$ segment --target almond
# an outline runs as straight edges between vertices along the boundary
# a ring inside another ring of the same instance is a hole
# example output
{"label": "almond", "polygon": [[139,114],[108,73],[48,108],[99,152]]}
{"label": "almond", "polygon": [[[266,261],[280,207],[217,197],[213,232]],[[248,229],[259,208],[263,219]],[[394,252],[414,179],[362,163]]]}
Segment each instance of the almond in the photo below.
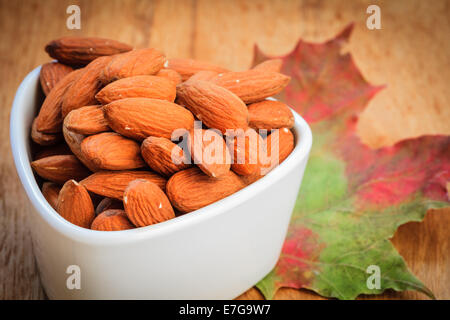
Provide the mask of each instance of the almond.
{"label": "almond", "polygon": [[93,105],[95,106],[88,106],[82,107],[78,109],[72,110],[66,117],[64,122],[68,129],[73,132],[85,135],[90,135],[100,133],[105,131],[109,131],[110,129],[106,120],[104,117],[103,110],[101,106]]}
{"label": "almond", "polygon": [[36,152],[33,158],[33,160],[38,160],[47,157],[55,155],[68,155],[73,153],[71,151],[67,144],[63,143],[52,146],[44,147]]}
{"label": "almond", "polygon": [[79,69],[70,73],[58,82],[52,90],[48,94],[44,101],[37,117],[36,128],[39,132],[48,133],[57,133],[62,131],[62,124],[63,120],[62,115],[62,104],[64,96],[67,91],[77,78],[83,73],[83,69]]}
{"label": "almond", "polygon": [[259,157],[260,151],[261,148],[265,148],[265,144],[262,137],[254,130],[250,128],[246,130],[241,130],[231,139],[227,140],[230,150],[233,150],[233,159],[231,169],[236,173],[240,175],[250,175],[258,173],[261,165]]}
{"label": "almond", "polygon": [[143,179],[148,180],[156,184],[163,190],[165,190],[166,180],[154,172],[144,171],[103,171],[99,172],[96,172],[80,182],[83,185],[91,192],[103,196],[122,200],[124,191],[130,182],[137,179]]}
{"label": "almond", "polygon": [[220,74],[210,81],[227,89],[235,94],[247,104],[261,101],[282,91],[286,87],[290,80],[290,77],[284,75],[276,72],[269,72],[257,70],[247,70],[249,71],[237,72],[231,72]]}
{"label": "almond", "polygon": [[287,128],[282,128],[276,130],[266,137],[265,141],[266,141],[267,154],[271,160],[269,166],[271,171],[271,169],[280,164],[287,158],[294,148],[294,136],[291,131]]}
{"label": "almond", "polygon": [[95,211],[96,215],[98,215],[107,210],[114,209],[119,209],[123,210],[123,202],[119,200],[111,198],[105,197],[100,201],[96,207]]}
{"label": "almond", "polygon": [[106,84],[119,79],[140,75],[153,75],[159,72],[166,61],[166,57],[156,49],[150,48],[145,49],[133,50],[126,53],[119,54],[114,57],[107,66],[104,67],[101,77],[102,82]]}
{"label": "almond", "polygon": [[224,133],[229,129],[247,128],[248,112],[246,105],[236,95],[224,88],[209,82],[197,80],[191,80],[181,84],[177,88],[177,93],[179,97],[179,101],[184,105],[200,120],[208,127],[217,129]]}
{"label": "almond", "polygon": [[51,57],[56,59],[61,62],[71,65],[85,65],[99,57],[113,55],[132,50],[130,46],[114,40],[90,37],[64,37],[53,41],[52,41],[46,45],[45,50]]}
{"label": "almond", "polygon": [[212,178],[202,172],[199,168],[193,167],[174,174],[167,183],[166,192],[173,206],[182,213],[190,212],[199,209],[222,199],[242,189],[245,185],[237,175],[231,171],[219,178]]}
{"label": "almond", "polygon": [[61,189],[62,188],[58,185],[54,183],[50,182],[44,182],[42,186],[42,194],[53,209],[57,210],[58,198],[59,193]]}
{"label": "almond", "polygon": [[68,180],[72,179],[76,180],[80,180],[86,177],[90,174],[89,170],[73,155],[54,155],[31,162],[31,166],[39,176],[47,180],[60,184],[64,184]]}
{"label": "almond", "polygon": [[176,172],[186,169],[190,166],[190,161],[185,154],[182,148],[181,148],[170,140],[165,138],[157,137],[148,137],[143,142],[141,146],[141,154],[148,165],[155,171],[166,176],[170,176]]}
{"label": "almond", "polygon": [[204,71],[200,71],[191,76],[188,80],[199,80],[208,81],[214,78],[218,75],[218,72],[205,70]]}
{"label": "almond", "polygon": [[189,135],[188,140],[189,151],[194,162],[203,172],[209,176],[216,178],[227,174],[230,170],[231,158],[228,148],[221,134],[215,130],[209,129],[207,130],[199,128],[198,129],[192,130]]}
{"label": "almond", "polygon": [[126,214],[133,224],[138,227],[142,227],[165,221],[175,217],[174,211],[169,200],[163,191],[155,184],[147,180],[138,179],[131,182],[128,186],[125,191],[123,200]]}
{"label": "almond", "polygon": [[130,77],[118,80],[111,83],[106,86],[95,95],[96,99],[103,104],[107,104],[113,101],[126,98],[140,97],[147,98],[151,98],[165,100],[172,102],[175,100],[176,94],[176,86],[173,81],[162,77],[154,76],[143,75],[139,76]]}
{"label": "almond", "polygon": [[74,180],[70,180],[65,183],[60,192],[58,197],[57,212],[68,221],[81,227],[90,228],[91,224],[95,217],[94,209],[92,201],[86,189]]}
{"label": "almond", "polygon": [[53,145],[56,144],[61,141],[63,137],[60,133],[58,134],[48,134],[40,132],[37,129],[37,121],[35,118],[32,123],[31,133],[31,137],[33,141],[40,145],[45,146]]}
{"label": "almond", "polygon": [[186,109],[174,103],[162,100],[143,98],[126,98],[128,99],[117,100],[103,107],[104,113],[110,127],[115,131],[125,136],[135,139],[142,140],[150,136],[164,137],[170,139],[174,130],[179,129],[189,129],[193,127],[194,119],[193,115]]}
{"label": "almond", "polygon": [[98,92],[102,85],[99,79],[101,71],[110,62],[112,58],[107,56],[96,59],[87,65],[83,70],[64,95],[62,105],[62,114],[63,118],[72,110],[85,106],[98,104],[95,98],[96,93]]}
{"label": "almond", "polygon": [[283,62],[282,59],[270,59],[265,61],[253,67],[253,70],[257,70],[269,72],[275,72],[279,73],[281,70]]}
{"label": "almond", "polygon": [[141,157],[139,144],[116,133],[110,132],[104,132],[85,138],[81,144],[81,150],[83,157],[94,163],[96,167],[106,170],[123,170],[140,168],[145,166],[145,163]]}
{"label": "almond", "polygon": [[191,76],[200,71],[213,71],[219,73],[228,72],[229,70],[213,64],[206,62],[190,59],[169,59],[166,67],[169,69],[172,69],[178,72],[181,76],[183,81],[185,81],[191,77]]}
{"label": "almond", "polygon": [[110,209],[105,211],[104,211],[97,216],[92,223],[91,228],[92,230],[103,231],[115,231],[126,230],[135,228],[128,218],[124,210],[116,209]]}
{"label": "almond", "polygon": [[101,170],[96,166],[96,164],[89,159],[85,158],[82,152],[81,147],[81,142],[85,139],[85,135],[79,134],[72,131],[67,128],[67,124],[70,120],[70,117],[66,117],[64,121],[63,128],[63,135],[66,142],[73,154],[88,168],[94,172]]}
{"label": "almond", "polygon": [[71,67],[57,62],[50,62],[42,65],[40,73],[40,81],[41,87],[46,97],[56,84],[68,74],[74,70]]}
{"label": "almond", "polygon": [[156,75],[156,76],[166,78],[170,80],[176,85],[180,84],[182,81],[182,79],[180,74],[174,70],[170,69],[161,69]]}
{"label": "almond", "polygon": [[285,127],[288,128],[292,128],[294,124],[294,117],[289,107],[285,104],[278,101],[274,101],[267,100],[256,103],[254,103],[248,106],[249,118],[249,126],[256,129],[264,129],[268,130],[281,128]]}

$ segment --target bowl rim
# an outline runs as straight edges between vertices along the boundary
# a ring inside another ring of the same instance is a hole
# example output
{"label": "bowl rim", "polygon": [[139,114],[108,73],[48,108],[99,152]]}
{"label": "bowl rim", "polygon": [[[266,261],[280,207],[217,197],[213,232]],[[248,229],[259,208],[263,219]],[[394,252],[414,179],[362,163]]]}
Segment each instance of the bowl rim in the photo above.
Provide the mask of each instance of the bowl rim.
{"label": "bowl rim", "polygon": [[48,225],[58,232],[79,243],[93,244],[107,246],[128,243],[153,238],[185,228],[213,218],[230,210],[272,185],[293,170],[299,162],[307,160],[312,144],[312,132],[305,120],[293,110],[295,122],[293,129],[296,137],[296,143],[292,152],[283,162],[264,177],[239,191],[225,198],[205,207],[167,221],[145,227],[113,232],[105,232],[87,229],[74,225],[63,218],[50,206],[42,194],[32,171],[26,145],[29,138],[29,125],[25,124],[25,113],[30,110],[27,106],[26,96],[32,87],[38,85],[41,65],[30,72],[19,85],[12,106],[10,118],[10,141],[16,170],[27,195],[35,209]]}

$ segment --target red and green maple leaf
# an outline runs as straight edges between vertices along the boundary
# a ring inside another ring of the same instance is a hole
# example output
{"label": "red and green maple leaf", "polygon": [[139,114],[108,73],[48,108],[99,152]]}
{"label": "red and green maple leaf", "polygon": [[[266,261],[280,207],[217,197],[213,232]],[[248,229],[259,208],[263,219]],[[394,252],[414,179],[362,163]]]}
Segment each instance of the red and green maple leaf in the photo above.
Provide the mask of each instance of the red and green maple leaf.
{"label": "red and green maple leaf", "polygon": [[[266,298],[272,298],[279,287],[309,288],[324,296],[345,299],[354,299],[360,294],[378,294],[389,288],[399,291],[406,290],[418,290],[433,298],[432,293],[409,271],[404,261],[389,240],[400,225],[410,221],[422,221],[428,209],[448,206],[446,185],[450,178],[450,136],[426,136],[402,141],[392,146],[374,150],[363,144],[357,135],[355,130],[359,114],[371,98],[384,87],[370,85],[364,79],[349,54],[341,54],[343,45],[347,43],[354,25],[350,25],[334,39],[322,44],[313,44],[300,41],[292,52],[282,58],[283,62],[282,72],[292,77],[291,83],[280,98],[286,102],[305,118],[312,128],[314,142],[286,240],[278,263],[272,272],[256,285]],[[381,288],[369,289],[367,268],[373,265],[379,266],[381,274]],[[256,48],[254,64],[268,58]]]}

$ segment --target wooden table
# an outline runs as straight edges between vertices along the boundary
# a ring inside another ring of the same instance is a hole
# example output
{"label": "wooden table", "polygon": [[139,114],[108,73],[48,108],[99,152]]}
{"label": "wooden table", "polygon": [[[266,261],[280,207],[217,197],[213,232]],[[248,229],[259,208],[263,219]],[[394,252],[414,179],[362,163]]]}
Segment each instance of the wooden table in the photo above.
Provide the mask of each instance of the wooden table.
{"label": "wooden table", "polygon": [[[31,209],[15,172],[8,139],[9,115],[15,91],[25,75],[35,67],[50,59],[42,49],[49,40],[66,35],[87,35],[111,38],[132,44],[137,47],[159,47],[170,57],[191,57],[216,63],[237,70],[246,69],[251,63],[253,46],[256,42],[268,54],[279,55],[289,52],[300,37],[310,41],[322,41],[332,37],[352,20],[356,25],[348,47],[364,76],[373,84],[387,84],[387,88],[373,99],[361,116],[358,131],[364,142],[374,147],[387,145],[404,138],[427,134],[450,133],[450,44],[449,1],[375,1],[381,8],[382,30],[370,30],[366,28],[366,9],[373,1],[322,1],[316,0],[294,1],[285,0],[233,1],[203,0],[143,1],[88,1],[36,0],[22,1],[0,0],[0,28],[3,37],[0,42],[1,100],[0,117],[0,197],[0,299],[40,299],[45,297],[38,276],[26,222]],[[428,214],[423,223],[410,223],[401,227],[392,240],[411,269],[439,298],[450,299],[450,210]],[[81,8],[81,31],[66,30],[66,7],[71,4],[78,4]],[[304,290],[282,289],[276,294],[276,299],[320,299],[316,294]],[[414,292],[395,293],[388,292],[380,296],[362,298],[381,298],[420,299],[425,297]],[[251,289],[239,298],[259,299],[262,295],[255,289]]]}

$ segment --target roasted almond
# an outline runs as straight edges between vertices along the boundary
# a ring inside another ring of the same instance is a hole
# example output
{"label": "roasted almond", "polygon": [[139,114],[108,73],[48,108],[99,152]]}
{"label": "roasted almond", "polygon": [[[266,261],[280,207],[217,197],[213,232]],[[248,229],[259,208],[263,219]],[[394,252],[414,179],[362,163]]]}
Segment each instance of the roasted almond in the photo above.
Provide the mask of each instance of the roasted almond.
{"label": "roasted almond", "polygon": [[143,179],[148,180],[156,184],[163,190],[165,190],[166,180],[156,173],[147,171],[101,171],[93,174],[80,182],[89,191],[102,196],[122,200],[124,191],[130,182],[137,179]]}
{"label": "roasted almond", "polygon": [[217,129],[224,133],[229,129],[247,128],[248,122],[248,111],[246,105],[234,94],[228,90],[222,87],[206,81],[196,80],[191,80],[181,84],[177,88],[178,100],[187,108],[200,120],[208,127]]}
{"label": "roasted almond", "polygon": [[240,175],[250,175],[258,173],[261,165],[259,157],[260,151],[261,148],[265,148],[265,144],[262,137],[254,130],[250,128],[246,130],[238,131],[234,137],[227,138],[228,148],[233,151],[233,156],[231,168],[234,172]]}
{"label": "roasted almond", "polygon": [[199,80],[208,81],[214,78],[218,75],[218,72],[205,70],[204,71],[200,71],[191,76],[188,80]]}
{"label": "roasted almond", "polygon": [[106,86],[95,95],[96,99],[103,104],[107,104],[113,101],[126,98],[140,97],[166,100],[172,102],[175,100],[176,94],[176,84],[171,80],[157,76],[142,75],[138,76],[130,77],[118,80],[111,83]]}
{"label": "roasted almond", "polygon": [[267,154],[270,160],[270,163],[266,163],[265,167],[268,168],[269,171],[283,162],[287,158],[294,148],[294,136],[291,131],[287,128],[282,128],[275,130],[269,135],[265,138],[267,151]]}
{"label": "roasted almond", "polygon": [[205,174],[198,167],[193,167],[174,174],[167,183],[166,192],[173,206],[182,213],[190,212],[199,209],[222,199],[240,190],[245,186],[241,179],[233,172],[231,171],[219,178],[213,178]]}
{"label": "roasted almond", "polygon": [[86,135],[90,135],[100,133],[105,131],[109,131],[110,129],[106,120],[104,117],[103,110],[101,106],[93,105],[95,106],[88,106],[82,107],[78,109],[73,110],[65,117],[64,123],[68,129],[76,133]]}
{"label": "roasted almond", "polygon": [[58,198],[59,193],[62,187],[57,184],[50,182],[44,182],[42,186],[42,194],[53,209],[57,210]]}
{"label": "roasted almond", "polygon": [[92,223],[91,228],[92,230],[103,231],[115,231],[126,230],[135,228],[128,218],[124,210],[116,209],[109,209],[104,211],[97,216]]}
{"label": "roasted almond", "polygon": [[262,62],[253,67],[253,70],[257,70],[269,72],[275,72],[279,73],[281,70],[283,62],[282,59],[270,59]]}
{"label": "roasted almond", "polygon": [[96,215],[98,215],[103,212],[107,210],[114,209],[119,209],[123,210],[123,202],[119,200],[111,198],[105,197],[100,201],[96,207],[95,211]]}
{"label": "roasted almond", "polygon": [[170,69],[166,69],[162,68],[156,75],[156,76],[166,78],[170,80],[176,85],[177,85],[182,82],[182,79],[179,73],[174,70]]}
{"label": "roasted almond", "polygon": [[231,158],[228,148],[221,134],[215,130],[209,129],[207,130],[199,128],[191,131],[188,137],[188,144],[190,153],[194,164],[196,164],[206,175],[216,178],[227,174],[230,170]]}
{"label": "roasted almond", "polygon": [[165,221],[175,217],[174,211],[169,200],[163,191],[155,184],[147,180],[138,179],[131,182],[125,190],[123,201],[126,214],[133,224],[138,227],[142,227]]}
{"label": "roasted almond", "polygon": [[265,100],[260,102],[252,104],[248,106],[249,118],[249,126],[256,129],[264,129],[268,130],[281,128],[285,127],[288,128],[292,128],[294,124],[294,117],[290,109],[287,105],[283,103],[278,101]]}
{"label": "roasted almond", "polygon": [[71,111],[85,106],[98,104],[95,98],[96,93],[98,92],[102,85],[99,79],[101,71],[110,62],[112,58],[107,56],[96,59],[83,68],[83,72],[80,74],[67,91],[64,96],[62,104],[62,114],[63,118]]}
{"label": "roasted almond", "polygon": [[103,107],[104,113],[110,127],[115,131],[125,136],[135,139],[142,140],[150,136],[164,137],[170,139],[173,132],[177,129],[192,129],[194,122],[194,117],[188,110],[174,103],[163,100],[144,98],[126,98],[128,99],[116,100]]}
{"label": "roasted almond", "polygon": [[55,145],[56,144],[61,141],[63,137],[61,133],[54,134],[50,134],[39,132],[37,129],[37,121],[35,118],[32,123],[31,133],[31,137],[33,141],[40,145],[45,146]]}
{"label": "roasted almond", "polygon": [[213,71],[219,73],[228,72],[229,70],[213,64],[206,62],[190,59],[169,59],[166,67],[169,69],[172,69],[178,72],[181,76],[183,81],[185,81],[191,77],[191,76],[200,71]]}
{"label": "roasted almond", "polygon": [[223,73],[210,80],[212,82],[227,89],[235,94],[247,104],[261,101],[282,91],[286,87],[291,78],[280,73],[255,70],[247,70],[249,71]]}
{"label": "roasted almond", "polygon": [[114,40],[90,37],[65,37],[51,41],[46,45],[45,49],[48,54],[59,61],[71,65],[85,65],[99,57],[114,55],[132,50],[132,47],[123,43]]}
{"label": "roasted almond", "polygon": [[88,168],[94,172],[101,170],[89,159],[85,158],[82,152],[81,148],[81,144],[83,140],[84,140],[86,136],[81,134],[76,133],[72,131],[67,128],[67,124],[70,120],[70,117],[66,117],[64,121],[63,128],[63,135],[66,142],[73,154]]}
{"label": "roasted almond", "polygon": [[63,218],[72,223],[81,227],[90,228],[91,224],[95,217],[94,209],[92,201],[86,189],[74,180],[70,180],[65,183],[60,192],[58,198],[57,211]]}
{"label": "roasted almond", "polygon": [[110,132],[104,132],[85,138],[81,144],[81,151],[84,157],[96,165],[99,169],[108,170],[124,170],[140,168],[146,166],[140,154],[140,148],[139,144],[116,133]]}
{"label": "roasted almond", "polygon": [[83,73],[83,69],[79,69],[70,73],[60,80],[49,93],[45,99],[40,110],[36,120],[36,128],[39,132],[48,133],[58,133],[62,131],[62,124],[63,120],[62,115],[62,105],[63,99],[65,94],[78,77]]}
{"label": "roasted almond", "polygon": [[62,79],[68,74],[74,70],[71,67],[57,62],[50,62],[42,65],[40,73],[40,81],[41,87],[45,95],[47,96],[54,86]]}
{"label": "roasted almond", "polygon": [[166,176],[170,176],[176,172],[186,169],[190,166],[190,160],[181,148],[170,140],[165,138],[157,137],[148,137],[143,142],[141,146],[141,153],[145,161],[149,166],[150,168],[159,173]]}
{"label": "roasted almond", "polygon": [[140,75],[154,75],[160,71],[166,61],[166,57],[158,50],[151,48],[139,49],[116,55],[104,69],[103,68],[101,79],[104,84],[120,79]]}
{"label": "roasted almond", "polygon": [[89,170],[73,155],[54,155],[31,162],[31,166],[39,176],[45,179],[59,184],[63,184],[67,181],[71,179],[80,180],[86,177],[90,174]]}

